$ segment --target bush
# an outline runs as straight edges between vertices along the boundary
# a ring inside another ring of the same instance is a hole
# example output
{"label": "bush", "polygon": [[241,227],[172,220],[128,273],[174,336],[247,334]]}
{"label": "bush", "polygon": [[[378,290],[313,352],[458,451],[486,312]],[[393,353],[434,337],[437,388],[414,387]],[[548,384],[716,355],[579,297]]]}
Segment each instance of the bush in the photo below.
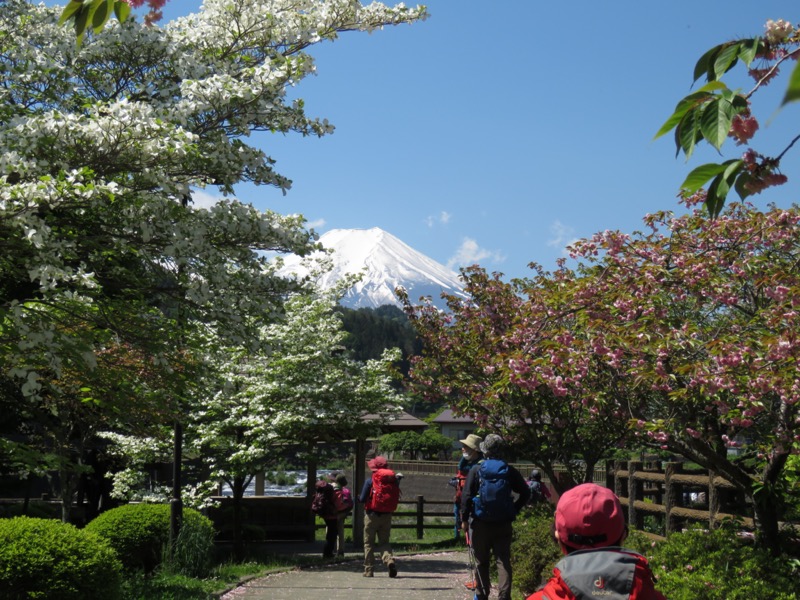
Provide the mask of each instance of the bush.
{"label": "bush", "polygon": [[[130,570],[141,570],[147,573],[154,571],[163,561],[169,550],[170,524],[170,506],[165,504],[127,504],[103,513],[89,523],[86,528],[106,539],[117,553],[124,566]],[[171,571],[196,576],[203,576],[210,563],[213,546],[213,524],[196,510],[183,508],[183,522],[172,560],[168,566]]]}
{"label": "bush", "polygon": [[0,520],[0,597],[11,600],[26,598],[69,600],[86,600],[115,598],[120,596],[122,566],[113,549],[97,535],[56,520],[21,517]]}
{"label": "bush", "polygon": [[560,549],[553,539],[552,529],[553,517],[553,506],[548,503],[540,503],[523,509],[514,522],[514,539],[512,543],[511,556],[514,569],[514,585],[522,591],[526,596],[539,588],[542,583],[552,575],[552,568],[561,557]]}
{"label": "bush", "polygon": [[669,600],[686,600],[700,598],[711,600],[800,600],[800,579],[793,575],[789,557],[775,556],[760,548],[754,547],[752,541],[740,538],[736,523],[730,523],[711,531],[698,527],[670,535],[667,541],[656,544],[652,550],[651,567],[658,580],[657,587]]}

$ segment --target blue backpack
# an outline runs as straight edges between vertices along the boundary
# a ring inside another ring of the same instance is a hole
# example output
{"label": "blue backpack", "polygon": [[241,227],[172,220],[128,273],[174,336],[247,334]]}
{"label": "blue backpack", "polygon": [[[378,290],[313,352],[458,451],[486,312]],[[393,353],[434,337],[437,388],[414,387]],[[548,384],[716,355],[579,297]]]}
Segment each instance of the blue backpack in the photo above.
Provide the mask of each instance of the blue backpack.
{"label": "blue backpack", "polygon": [[494,522],[512,521],[517,517],[508,476],[508,464],[498,459],[486,459],[480,464],[478,472],[479,482],[478,493],[472,500],[475,517],[483,521]]}

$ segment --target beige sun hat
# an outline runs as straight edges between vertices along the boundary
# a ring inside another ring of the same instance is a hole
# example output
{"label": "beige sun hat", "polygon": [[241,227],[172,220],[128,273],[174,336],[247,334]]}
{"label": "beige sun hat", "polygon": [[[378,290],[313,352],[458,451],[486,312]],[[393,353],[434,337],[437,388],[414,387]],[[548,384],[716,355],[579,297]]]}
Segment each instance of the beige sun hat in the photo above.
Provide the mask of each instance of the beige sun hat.
{"label": "beige sun hat", "polygon": [[481,437],[475,434],[469,434],[465,439],[459,440],[461,444],[470,448],[475,451],[479,451],[480,445],[483,441]]}

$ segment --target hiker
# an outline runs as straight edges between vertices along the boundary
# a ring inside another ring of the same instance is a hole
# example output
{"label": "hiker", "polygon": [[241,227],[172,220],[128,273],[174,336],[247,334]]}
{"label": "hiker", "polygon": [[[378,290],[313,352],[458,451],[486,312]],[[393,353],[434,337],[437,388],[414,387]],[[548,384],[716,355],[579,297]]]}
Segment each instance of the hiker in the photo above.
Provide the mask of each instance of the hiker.
{"label": "hiker", "polygon": [[533,469],[527,481],[527,484],[531,492],[529,504],[533,505],[542,502],[549,502],[551,499],[551,494],[548,488],[541,481],[541,472],[537,469]]}
{"label": "hiker", "polygon": [[323,558],[333,558],[336,543],[338,519],[334,498],[334,490],[332,485],[328,481],[322,480],[318,480],[315,485],[315,493],[312,501],[311,508],[312,512],[323,519],[326,529],[323,553]]}
{"label": "hiker", "polygon": [[351,491],[347,486],[349,482],[343,473],[337,473],[333,478],[334,502],[337,512],[337,531],[336,554],[339,558],[344,556],[345,522],[346,518],[351,514],[354,503]]}
{"label": "hiker", "polygon": [[390,542],[391,525],[392,513],[396,510],[400,496],[399,482],[403,474],[395,474],[388,466],[386,458],[378,456],[368,461],[368,467],[372,472],[372,476],[366,480],[358,499],[365,507],[365,520],[363,534],[364,538],[364,577],[374,577],[374,570],[375,550],[381,551],[381,559],[388,569],[389,577],[393,578],[397,576],[397,570]]}
{"label": "hiker", "polygon": [[[499,435],[489,433],[479,447],[485,458],[469,472],[462,497],[461,522],[475,558],[477,575],[475,593],[475,600],[487,600],[490,592],[490,557],[494,553],[498,571],[498,600],[510,600],[512,583],[511,546],[513,534],[512,523],[518,513],[528,502],[530,491],[522,474],[502,459],[503,441]],[[512,494],[517,494],[516,500]]]}
{"label": "hiker", "polygon": [[454,503],[454,539],[459,539],[461,528],[461,519],[460,517],[462,494],[465,482],[470,469],[477,464],[483,457],[479,447],[483,439],[479,436],[475,434],[469,434],[465,439],[459,440],[462,447],[462,454],[457,467],[457,474],[448,482],[455,488]]}
{"label": "hiker", "polygon": [[571,489],[561,495],[556,508],[554,523],[554,537],[565,557],[558,562],[553,570],[554,576],[538,591],[527,597],[527,600],[551,600],[567,598],[603,596],[631,600],[665,600],[664,596],[654,588],[654,578],[644,556],[620,546],[628,534],[622,507],[618,498],[611,490],[593,483],[585,483]]}

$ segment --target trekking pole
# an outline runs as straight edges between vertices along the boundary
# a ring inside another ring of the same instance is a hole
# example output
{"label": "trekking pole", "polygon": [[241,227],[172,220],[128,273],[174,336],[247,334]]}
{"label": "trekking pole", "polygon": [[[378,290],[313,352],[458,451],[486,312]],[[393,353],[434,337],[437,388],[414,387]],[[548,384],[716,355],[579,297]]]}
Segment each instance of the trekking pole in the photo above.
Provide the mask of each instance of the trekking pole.
{"label": "trekking pole", "polygon": [[483,586],[478,586],[478,580],[480,576],[477,569],[476,561],[474,555],[474,551],[472,547],[471,538],[469,534],[469,528],[465,532],[465,537],[468,549],[470,568],[470,581],[467,587],[471,584],[474,592],[473,600],[479,600],[478,595],[478,589]]}

